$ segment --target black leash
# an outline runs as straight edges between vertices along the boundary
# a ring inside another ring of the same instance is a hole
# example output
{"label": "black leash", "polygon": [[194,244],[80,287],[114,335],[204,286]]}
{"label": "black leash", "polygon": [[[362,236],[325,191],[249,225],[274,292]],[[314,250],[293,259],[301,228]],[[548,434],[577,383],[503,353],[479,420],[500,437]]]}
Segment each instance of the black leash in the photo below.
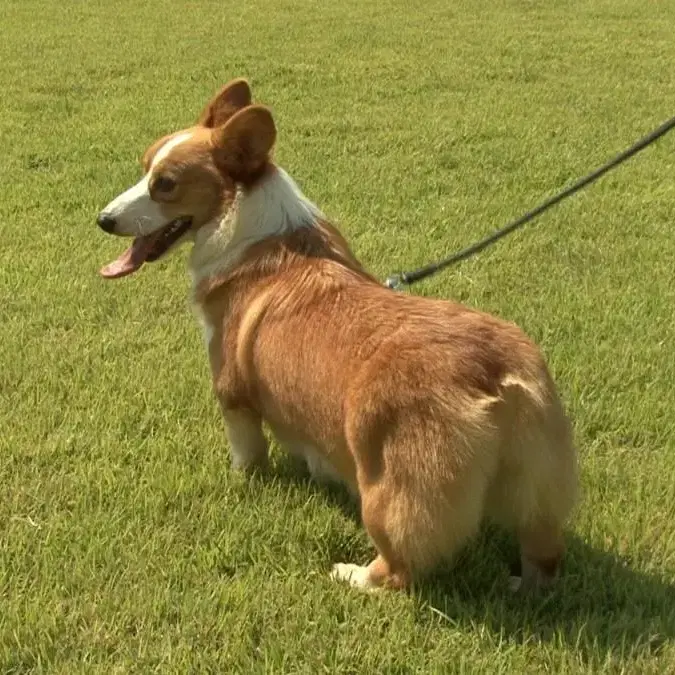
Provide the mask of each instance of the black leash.
{"label": "black leash", "polygon": [[546,200],[538,206],[482,240],[442,260],[425,266],[413,271],[391,275],[384,284],[389,288],[396,289],[403,285],[409,285],[432,275],[481,251],[521,227],[561,201],[594,182],[606,173],[619,165],[657,140],[675,127],[675,116],[606,163],[560,192]]}

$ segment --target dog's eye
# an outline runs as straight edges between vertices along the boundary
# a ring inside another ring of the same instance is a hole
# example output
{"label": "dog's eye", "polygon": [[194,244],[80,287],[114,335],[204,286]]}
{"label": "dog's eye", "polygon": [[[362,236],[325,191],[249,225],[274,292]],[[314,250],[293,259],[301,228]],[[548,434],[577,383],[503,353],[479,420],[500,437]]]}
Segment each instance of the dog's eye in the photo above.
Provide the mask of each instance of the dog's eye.
{"label": "dog's eye", "polygon": [[169,193],[173,191],[176,186],[176,181],[169,177],[165,176],[160,176],[155,179],[153,186],[156,191],[163,193]]}

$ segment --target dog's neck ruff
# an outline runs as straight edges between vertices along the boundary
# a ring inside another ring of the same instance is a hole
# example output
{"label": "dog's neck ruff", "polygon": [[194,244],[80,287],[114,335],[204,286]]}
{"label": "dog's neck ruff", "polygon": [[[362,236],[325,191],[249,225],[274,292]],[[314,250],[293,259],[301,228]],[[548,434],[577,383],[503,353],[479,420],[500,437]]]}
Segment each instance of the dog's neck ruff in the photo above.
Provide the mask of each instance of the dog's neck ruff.
{"label": "dog's neck ruff", "polygon": [[305,197],[291,177],[281,167],[274,167],[261,181],[249,190],[238,188],[233,204],[223,215],[202,227],[197,231],[189,263],[194,290],[206,279],[227,273],[237,262],[248,247],[266,238],[286,233],[302,227],[312,226],[321,216],[319,209]]}

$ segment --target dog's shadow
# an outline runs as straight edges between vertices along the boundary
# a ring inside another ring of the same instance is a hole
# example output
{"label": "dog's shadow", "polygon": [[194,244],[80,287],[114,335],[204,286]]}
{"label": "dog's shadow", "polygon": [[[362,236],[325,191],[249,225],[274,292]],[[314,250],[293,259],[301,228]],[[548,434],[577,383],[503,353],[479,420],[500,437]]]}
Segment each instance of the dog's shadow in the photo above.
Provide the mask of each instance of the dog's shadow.
{"label": "dog's shadow", "polygon": [[568,534],[565,562],[560,577],[552,590],[526,595],[510,592],[507,587],[508,561],[517,558],[516,545],[509,535],[495,528],[486,527],[478,538],[459,557],[453,569],[424,582],[417,595],[421,603],[419,615],[421,621],[445,620],[454,625],[474,629],[477,623],[486,626],[497,641],[501,638],[515,644],[532,643],[553,643],[573,650],[587,663],[592,662],[599,666],[608,658],[621,661],[657,655],[666,643],[675,638],[675,586],[664,579],[635,569],[620,555],[590,545],[574,534]]}
{"label": "dog's shadow", "polygon": [[[449,626],[474,631],[478,624],[490,630],[495,643],[506,640],[514,644],[533,643],[551,643],[571,649],[586,663],[602,664],[606,659],[631,660],[639,657],[656,656],[667,642],[675,639],[675,585],[662,578],[632,568],[629,561],[617,553],[594,547],[573,534],[568,535],[565,562],[560,578],[553,589],[532,594],[513,593],[508,589],[509,563],[517,560],[517,547],[511,535],[489,525],[462,551],[451,568],[424,581],[412,591],[418,623],[425,624],[447,622]],[[320,485],[312,481],[295,460],[287,457],[276,461],[275,478],[283,482],[302,483],[309,490],[316,491],[354,520],[360,520],[358,504],[341,487]],[[363,551],[349,552],[337,542],[335,550],[330,550],[330,563],[347,560],[364,564]]]}

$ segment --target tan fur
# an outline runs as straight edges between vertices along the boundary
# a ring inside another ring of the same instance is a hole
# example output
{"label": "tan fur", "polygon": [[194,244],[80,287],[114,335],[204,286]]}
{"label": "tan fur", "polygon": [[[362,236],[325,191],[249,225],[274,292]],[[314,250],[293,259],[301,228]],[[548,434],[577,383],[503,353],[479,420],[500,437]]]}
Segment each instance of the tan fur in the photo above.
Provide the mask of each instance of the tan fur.
{"label": "tan fur", "polygon": [[[266,465],[267,448],[262,430],[263,421],[292,448],[311,448],[328,473],[339,476],[360,498],[363,522],[379,554],[367,569],[351,565],[337,565],[333,574],[363,587],[404,587],[451,558],[487,518],[515,530],[521,544],[524,582],[530,586],[552,580],[564,550],[562,528],[575,502],[577,483],[576,455],[568,421],[540,351],[515,325],[449,301],[413,297],[386,289],[364,270],[335,226],[317,217],[314,223],[256,241],[221,271],[199,282],[194,299],[213,332],[208,347],[215,391],[221,405],[235,461],[242,468]],[[233,207],[235,188],[250,191],[277,171],[268,161],[276,133],[270,113],[259,106],[249,106],[244,95],[237,113],[228,108],[221,128],[175,149],[167,160],[166,172],[194,167],[179,199],[207,204],[212,217]],[[210,103],[200,119],[211,121],[218,106]],[[210,216],[200,215],[196,227]]]}
{"label": "tan fur", "polygon": [[[217,327],[210,354],[216,392],[224,411],[247,410],[257,426],[263,419],[302,442],[322,450],[329,463],[360,496],[363,521],[381,555],[372,569],[384,582],[405,586],[414,574],[429,571],[456,552],[486,517],[517,530],[525,557],[548,576],[563,552],[562,526],[575,500],[576,464],[569,426],[539,350],[513,325],[450,302],[408,296],[387,290],[361,271],[354,259],[335,252],[344,249],[342,241],[317,228],[305,230],[255,246],[229,275],[204,285],[197,298],[209,320]],[[252,464],[266,461],[262,452],[252,455]]]}

